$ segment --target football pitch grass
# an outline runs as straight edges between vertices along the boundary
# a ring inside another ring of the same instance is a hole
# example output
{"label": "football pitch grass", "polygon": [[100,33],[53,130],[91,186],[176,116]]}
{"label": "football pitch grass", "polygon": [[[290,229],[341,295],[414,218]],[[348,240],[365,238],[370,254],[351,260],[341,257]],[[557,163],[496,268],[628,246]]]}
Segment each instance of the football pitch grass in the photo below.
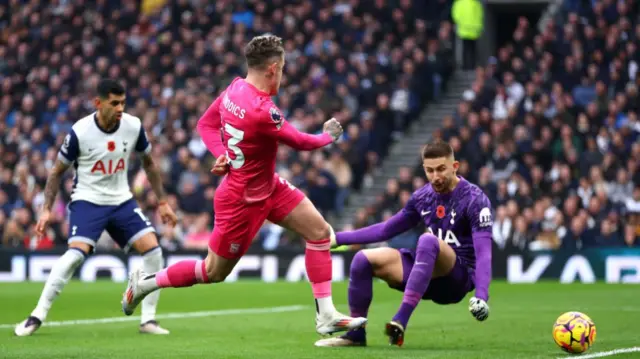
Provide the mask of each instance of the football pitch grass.
{"label": "football pitch grass", "polygon": [[[70,283],[54,305],[47,319],[53,325],[42,327],[33,337],[15,337],[11,325],[25,319],[37,302],[43,283],[0,283],[0,358],[252,358],[386,358],[547,358],[570,357],[554,345],[551,335],[552,326],[557,316],[566,311],[583,311],[595,321],[598,331],[595,345],[586,354],[640,346],[640,288],[636,285],[577,284],[565,285],[547,282],[530,285],[511,285],[501,282],[493,282],[491,290],[491,314],[487,322],[479,323],[467,312],[467,300],[455,305],[439,306],[423,301],[414,312],[402,348],[390,347],[382,333],[385,322],[391,319],[401,301],[401,293],[391,290],[382,283],[375,283],[373,302],[369,316],[367,348],[316,348],[312,344],[320,338],[315,332],[314,309],[309,283],[266,283],[246,281],[180,289],[167,289],[162,292],[158,312],[161,324],[172,332],[169,336],[138,335],[139,319],[126,317],[120,311],[120,295],[126,284],[102,281],[95,283],[82,283],[75,281]],[[334,283],[334,299],[339,310],[347,313],[347,282]],[[611,358],[640,358],[640,352],[617,354]]]}

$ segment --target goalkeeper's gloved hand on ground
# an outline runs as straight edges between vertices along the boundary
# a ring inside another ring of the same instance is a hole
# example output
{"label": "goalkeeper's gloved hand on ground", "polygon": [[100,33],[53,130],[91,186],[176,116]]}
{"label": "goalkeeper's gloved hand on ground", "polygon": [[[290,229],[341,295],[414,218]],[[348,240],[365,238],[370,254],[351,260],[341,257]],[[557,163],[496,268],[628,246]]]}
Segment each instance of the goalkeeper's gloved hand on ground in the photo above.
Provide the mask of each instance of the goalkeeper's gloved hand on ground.
{"label": "goalkeeper's gloved hand on ground", "polygon": [[483,321],[487,319],[489,315],[490,310],[488,304],[483,300],[476,297],[471,297],[469,303],[469,310],[474,317],[479,321]]}

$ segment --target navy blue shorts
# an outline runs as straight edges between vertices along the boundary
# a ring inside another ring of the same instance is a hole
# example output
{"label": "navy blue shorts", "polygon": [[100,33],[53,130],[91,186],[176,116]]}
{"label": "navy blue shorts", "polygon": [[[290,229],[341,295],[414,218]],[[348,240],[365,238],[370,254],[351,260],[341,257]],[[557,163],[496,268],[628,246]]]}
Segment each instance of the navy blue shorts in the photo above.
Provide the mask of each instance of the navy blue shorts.
{"label": "navy blue shorts", "polygon": [[[475,287],[472,276],[468,267],[462,263],[458,256],[455,266],[447,276],[432,279],[422,299],[426,300],[430,300],[438,304],[450,304],[459,303]],[[405,249],[398,249],[401,255],[403,266],[403,282],[401,286],[389,286],[392,288],[404,292],[409,275],[413,267],[415,260],[415,250]]]}
{"label": "navy blue shorts", "polygon": [[82,242],[94,246],[105,229],[114,240],[125,252],[129,251],[132,243],[139,239],[147,233],[156,232],[151,223],[139,207],[133,198],[119,205],[98,205],[82,200],[74,201],[70,203],[69,208],[70,213],[69,224],[69,243],[74,242]]}

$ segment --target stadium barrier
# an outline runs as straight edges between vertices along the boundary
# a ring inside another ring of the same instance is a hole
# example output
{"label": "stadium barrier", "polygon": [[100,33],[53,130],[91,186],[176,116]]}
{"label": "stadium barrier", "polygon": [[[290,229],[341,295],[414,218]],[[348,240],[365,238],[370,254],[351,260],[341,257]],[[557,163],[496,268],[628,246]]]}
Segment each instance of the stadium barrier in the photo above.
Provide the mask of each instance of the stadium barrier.
{"label": "stadium barrier", "polygon": [[494,278],[505,278],[510,283],[534,283],[540,280],[554,280],[564,283],[593,283],[597,281],[603,281],[607,283],[640,283],[640,248],[594,248],[575,252],[556,251],[550,252],[537,252],[493,251],[493,272]]}
{"label": "stadium barrier", "polygon": [[[285,252],[250,252],[243,257],[225,281],[233,282],[239,279],[257,279],[267,282],[273,282],[278,280],[295,281],[306,280],[306,275],[304,259],[304,252],[283,251]],[[55,251],[43,251],[35,252],[0,249],[0,282],[45,281],[56,260],[63,254],[65,250]],[[128,256],[119,251],[106,252],[102,251],[92,255],[79,267],[74,276],[84,282],[92,282],[98,279],[104,279],[119,282],[125,282],[130,268],[136,268],[142,265],[142,257],[136,255]],[[354,253],[340,253],[333,255],[333,280],[338,281],[344,280],[347,276],[350,263]],[[179,252],[165,252],[166,266],[187,259],[203,259],[207,252],[181,251]]]}
{"label": "stadium barrier", "polygon": [[[574,253],[558,252],[524,252],[493,250],[493,279],[505,279],[511,283],[534,283],[540,280],[552,280],[564,283],[592,283],[596,281],[603,281],[607,283],[640,283],[640,248],[605,248],[586,250]],[[252,251],[245,255],[227,279],[227,283],[241,279],[256,279],[268,282],[280,280],[291,281],[306,280],[305,276],[304,253],[295,251],[265,252]],[[35,252],[0,249],[0,282],[44,281],[54,263],[64,251],[49,251]],[[104,279],[120,282],[126,281],[128,270],[142,264],[141,256],[128,256],[118,251],[96,253],[88,258],[75,273],[75,277],[86,282]],[[348,275],[349,266],[354,253],[348,252],[333,253],[333,281],[343,281]],[[166,253],[167,265],[186,259],[202,259],[205,253],[184,251]]]}

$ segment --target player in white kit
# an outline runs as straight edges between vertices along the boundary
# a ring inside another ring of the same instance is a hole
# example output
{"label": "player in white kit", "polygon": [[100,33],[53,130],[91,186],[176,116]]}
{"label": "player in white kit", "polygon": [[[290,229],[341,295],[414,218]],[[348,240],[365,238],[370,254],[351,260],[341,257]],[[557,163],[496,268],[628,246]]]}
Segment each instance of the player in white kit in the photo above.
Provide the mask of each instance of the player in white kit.
{"label": "player in white kit", "polygon": [[[60,149],[57,160],[48,178],[45,189],[45,200],[36,228],[37,235],[42,236],[50,218],[50,212],[59,189],[64,172],[73,164],[75,171],[74,185],[69,206],[69,230],[68,249],[52,268],[36,307],[28,318],[16,326],[14,333],[19,336],[30,336],[42,325],[54,301],[80,264],[92,253],[96,242],[105,229],[126,253],[132,248],[143,257],[143,267],[146,272],[152,273],[163,269],[164,261],[153,226],[138,206],[130,190],[127,175],[130,154],[135,151],[141,155],[142,164],[154,192],[158,199],[158,210],[164,223],[174,226],[178,219],[166,201],[159,170],[150,156],[151,147],[139,118],[124,113],[125,101],[125,88],[114,80],[104,79],[98,85],[98,95],[94,100],[97,111],[75,123]],[[155,318],[158,295],[154,293],[143,300],[140,333],[169,334],[167,330],[159,326]]]}

